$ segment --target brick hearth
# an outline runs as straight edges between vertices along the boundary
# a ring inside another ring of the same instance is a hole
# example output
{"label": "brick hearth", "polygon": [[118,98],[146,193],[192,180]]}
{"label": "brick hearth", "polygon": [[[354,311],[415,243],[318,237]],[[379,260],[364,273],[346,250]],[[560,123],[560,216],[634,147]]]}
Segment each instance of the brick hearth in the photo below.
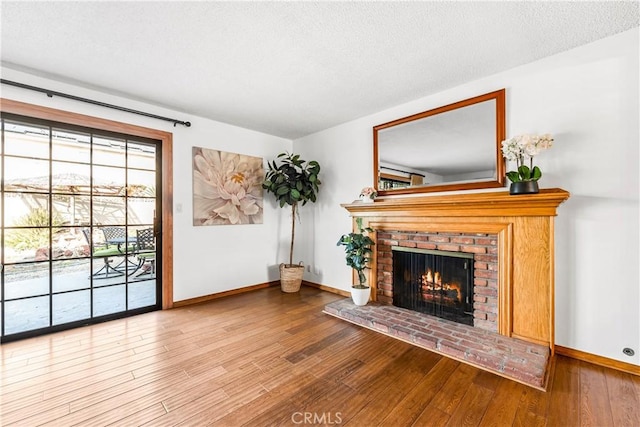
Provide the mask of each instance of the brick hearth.
{"label": "brick hearth", "polygon": [[549,347],[505,336],[489,331],[464,325],[402,308],[371,302],[365,306],[355,306],[349,298],[328,304],[325,308],[325,313],[404,341],[425,349],[439,353],[541,390],[545,390],[549,355]]}

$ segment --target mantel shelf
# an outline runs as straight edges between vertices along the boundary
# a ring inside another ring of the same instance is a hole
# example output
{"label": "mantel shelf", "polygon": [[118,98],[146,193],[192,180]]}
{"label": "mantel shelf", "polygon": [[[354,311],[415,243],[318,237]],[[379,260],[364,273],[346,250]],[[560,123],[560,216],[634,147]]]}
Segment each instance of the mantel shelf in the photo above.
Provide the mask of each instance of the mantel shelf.
{"label": "mantel shelf", "polygon": [[404,212],[411,212],[411,216],[435,216],[460,217],[471,216],[475,217],[516,216],[555,216],[557,207],[570,197],[570,192],[557,188],[543,189],[538,194],[520,195],[510,195],[508,191],[414,197],[380,199],[372,203],[364,203],[358,202],[341,205],[354,216],[396,216]]}

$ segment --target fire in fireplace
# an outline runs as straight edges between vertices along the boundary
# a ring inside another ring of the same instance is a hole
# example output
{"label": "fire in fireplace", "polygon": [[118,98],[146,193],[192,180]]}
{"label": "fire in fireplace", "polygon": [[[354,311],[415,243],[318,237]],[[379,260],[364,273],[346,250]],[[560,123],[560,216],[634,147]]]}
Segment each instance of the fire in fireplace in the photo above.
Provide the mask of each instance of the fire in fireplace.
{"label": "fire in fireplace", "polygon": [[402,247],[393,247],[393,305],[451,320],[456,322],[473,326],[473,305],[474,295],[473,262],[474,255],[469,253],[422,249]]}

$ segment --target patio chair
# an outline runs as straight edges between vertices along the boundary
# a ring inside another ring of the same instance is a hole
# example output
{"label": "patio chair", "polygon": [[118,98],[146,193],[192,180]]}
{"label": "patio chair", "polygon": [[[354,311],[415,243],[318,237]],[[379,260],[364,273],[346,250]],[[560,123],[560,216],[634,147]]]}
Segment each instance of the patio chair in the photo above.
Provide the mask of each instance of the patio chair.
{"label": "patio chair", "polygon": [[100,226],[102,227],[98,227],[103,231],[106,240],[111,240],[115,238],[124,238],[126,233],[126,231],[124,227],[107,226]]}
{"label": "patio chair", "polygon": [[155,275],[155,258],[156,254],[155,249],[155,237],[153,228],[146,228],[148,229],[136,230],[137,236],[137,249],[136,256],[138,259],[138,266],[132,274],[136,277],[145,274],[150,274]]}
{"label": "patio chair", "polygon": [[122,253],[119,249],[117,244],[108,244],[105,236],[105,243],[95,242],[89,228],[82,229],[83,234],[89,245],[93,258],[102,258],[104,265],[98,270],[90,275],[97,279],[104,279],[123,275],[124,273],[110,265],[113,261],[112,257],[118,256],[122,256]]}
{"label": "patio chair", "polygon": [[118,241],[126,242],[126,230],[124,227],[106,226],[102,226],[98,228],[104,233],[105,241],[108,242],[114,242],[112,241],[120,242]]}
{"label": "patio chair", "polygon": [[103,232],[105,241],[108,245],[115,245],[122,255],[127,254],[127,256],[113,268],[119,271],[130,270],[135,270],[137,265],[136,263],[129,260],[129,255],[136,250],[136,236],[127,236],[126,229],[125,227],[117,226],[101,226],[97,228]]}

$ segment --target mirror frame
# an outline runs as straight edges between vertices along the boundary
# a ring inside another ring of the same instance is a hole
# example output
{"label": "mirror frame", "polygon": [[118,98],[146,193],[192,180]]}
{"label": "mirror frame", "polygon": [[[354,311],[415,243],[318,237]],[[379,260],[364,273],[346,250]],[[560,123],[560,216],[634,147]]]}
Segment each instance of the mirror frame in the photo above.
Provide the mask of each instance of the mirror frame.
{"label": "mirror frame", "polygon": [[[423,193],[449,191],[504,187],[506,182],[505,175],[505,162],[501,150],[501,142],[506,138],[506,122],[505,118],[506,102],[505,89],[495,91],[422,112],[379,125],[373,127],[373,163],[374,185],[380,196],[403,194]],[[496,171],[495,179],[482,181],[435,184],[386,190],[379,189],[379,162],[378,131],[392,127],[461,108],[495,99],[496,105],[496,139],[495,143]]]}

